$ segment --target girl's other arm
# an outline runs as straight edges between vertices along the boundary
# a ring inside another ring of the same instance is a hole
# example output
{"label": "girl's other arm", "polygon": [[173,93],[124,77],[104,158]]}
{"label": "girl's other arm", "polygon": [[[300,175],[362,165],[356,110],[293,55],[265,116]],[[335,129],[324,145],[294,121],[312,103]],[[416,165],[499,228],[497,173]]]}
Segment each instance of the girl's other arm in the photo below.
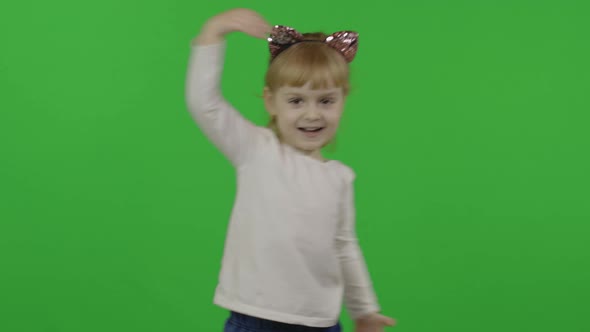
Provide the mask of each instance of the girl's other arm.
{"label": "girl's other arm", "polygon": [[[185,96],[188,109],[193,119],[213,144],[237,167],[244,163],[262,133],[258,127],[243,116],[222,96],[220,83],[223,69],[226,45],[225,35],[232,31],[239,30],[247,32],[251,30],[252,23],[260,30],[261,23],[256,21],[256,17],[247,10],[233,10],[217,16],[209,20],[203,27],[199,36],[191,41],[191,50],[186,79]],[[236,21],[246,25],[247,27],[234,26]],[[260,36],[264,36],[264,32],[257,32]]]}
{"label": "girl's other arm", "polygon": [[356,212],[354,198],[354,173],[353,171],[346,188],[342,221],[336,237],[336,245],[344,278],[344,299],[346,307],[350,317],[354,320],[356,320],[368,314],[380,312],[381,309],[378,303],[373,287],[369,272],[359,245],[355,229]]}

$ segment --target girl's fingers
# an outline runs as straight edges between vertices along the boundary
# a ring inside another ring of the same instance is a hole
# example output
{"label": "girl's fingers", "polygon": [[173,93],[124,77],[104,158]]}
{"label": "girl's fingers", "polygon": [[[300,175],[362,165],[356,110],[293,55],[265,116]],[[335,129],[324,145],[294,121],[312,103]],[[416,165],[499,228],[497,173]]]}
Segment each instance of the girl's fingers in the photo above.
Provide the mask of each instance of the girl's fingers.
{"label": "girl's fingers", "polygon": [[269,35],[271,31],[270,27],[264,26],[260,29],[261,38],[267,38]]}
{"label": "girl's fingers", "polygon": [[251,29],[251,34],[256,37],[263,38],[267,38],[271,30],[271,28],[267,25],[263,23],[261,23],[253,25],[249,28]]}
{"label": "girl's fingers", "polygon": [[263,17],[256,13],[251,11],[240,11],[239,14],[232,18],[233,24],[235,25],[235,29],[243,32],[254,37],[259,38],[266,39],[272,29],[270,25],[265,21]]}
{"label": "girl's fingers", "polygon": [[250,22],[251,26],[252,29],[261,34],[262,33],[268,29],[267,25],[263,20],[259,19],[258,19]]}

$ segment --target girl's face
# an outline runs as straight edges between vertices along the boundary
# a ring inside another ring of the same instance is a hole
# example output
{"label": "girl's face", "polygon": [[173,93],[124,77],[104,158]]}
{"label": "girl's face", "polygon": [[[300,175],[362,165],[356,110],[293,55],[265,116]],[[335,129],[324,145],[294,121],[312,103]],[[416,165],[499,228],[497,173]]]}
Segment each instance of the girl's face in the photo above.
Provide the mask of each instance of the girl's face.
{"label": "girl's face", "polygon": [[342,88],[335,88],[312,90],[310,82],[299,88],[287,86],[280,87],[273,95],[266,87],[264,92],[265,106],[270,115],[276,117],[277,126],[283,141],[303,153],[319,160],[323,160],[321,153],[321,148],[328,144],[334,136],[339,125],[343,110],[345,99]]}

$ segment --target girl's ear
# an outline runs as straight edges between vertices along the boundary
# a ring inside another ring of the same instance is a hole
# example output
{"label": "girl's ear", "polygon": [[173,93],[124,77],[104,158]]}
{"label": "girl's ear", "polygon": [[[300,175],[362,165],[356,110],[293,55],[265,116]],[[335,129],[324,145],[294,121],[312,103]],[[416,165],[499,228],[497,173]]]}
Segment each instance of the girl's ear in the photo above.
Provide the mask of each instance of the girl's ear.
{"label": "girl's ear", "polygon": [[273,96],[270,90],[266,85],[263,90],[263,94],[264,104],[267,111],[271,116],[275,115],[273,102],[272,99]]}

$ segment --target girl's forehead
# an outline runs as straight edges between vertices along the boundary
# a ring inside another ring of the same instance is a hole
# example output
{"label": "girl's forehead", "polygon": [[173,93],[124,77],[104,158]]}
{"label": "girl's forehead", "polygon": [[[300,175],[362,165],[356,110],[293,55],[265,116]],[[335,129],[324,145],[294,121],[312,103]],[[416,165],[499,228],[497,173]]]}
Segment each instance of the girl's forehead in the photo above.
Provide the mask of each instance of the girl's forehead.
{"label": "girl's forehead", "polygon": [[280,87],[280,89],[283,94],[298,94],[319,95],[332,94],[332,93],[336,94],[341,92],[343,88],[332,86],[327,88],[321,89],[313,89],[307,84],[301,87],[287,86]]}

